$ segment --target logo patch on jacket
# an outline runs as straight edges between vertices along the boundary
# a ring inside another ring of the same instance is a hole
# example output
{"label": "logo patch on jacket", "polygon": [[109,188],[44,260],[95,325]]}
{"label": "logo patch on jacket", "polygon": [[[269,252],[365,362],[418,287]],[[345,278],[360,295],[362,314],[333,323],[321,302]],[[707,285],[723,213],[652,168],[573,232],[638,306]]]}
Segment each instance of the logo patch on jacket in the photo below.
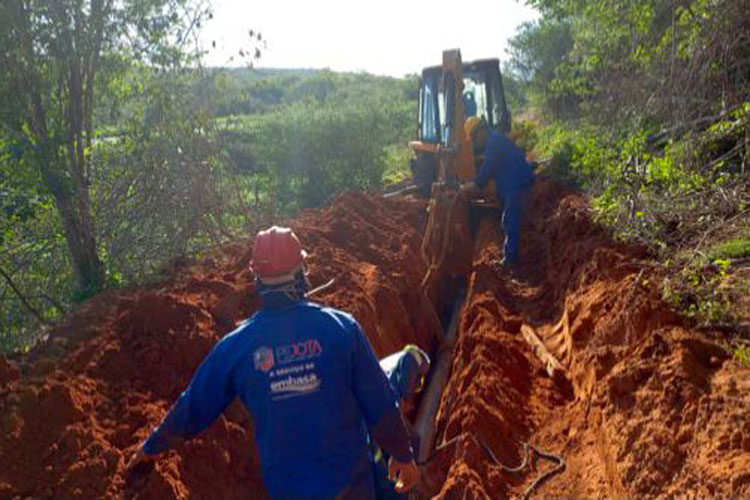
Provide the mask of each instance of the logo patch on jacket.
{"label": "logo patch on jacket", "polygon": [[279,364],[286,364],[304,360],[312,359],[321,355],[323,351],[320,341],[317,339],[309,339],[304,341],[276,347],[276,357]]}
{"label": "logo patch on jacket", "polygon": [[267,347],[261,347],[254,352],[253,357],[255,369],[260,371],[267,372],[273,368],[274,364],[274,357],[273,350]]}
{"label": "logo patch on jacket", "polygon": [[271,383],[270,388],[273,399],[282,399],[305,395],[317,391],[320,387],[321,382],[315,373],[310,373],[300,376],[289,376],[283,379]]}

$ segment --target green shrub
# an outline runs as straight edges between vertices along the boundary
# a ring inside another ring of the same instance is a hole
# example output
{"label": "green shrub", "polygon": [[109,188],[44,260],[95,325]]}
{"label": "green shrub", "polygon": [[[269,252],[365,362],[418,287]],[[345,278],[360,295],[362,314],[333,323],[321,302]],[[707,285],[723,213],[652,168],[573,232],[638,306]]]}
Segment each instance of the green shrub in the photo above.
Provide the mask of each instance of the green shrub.
{"label": "green shrub", "polygon": [[709,258],[712,260],[725,259],[737,259],[750,257],[750,236],[735,238],[716,245],[709,253]]}
{"label": "green shrub", "polygon": [[698,324],[715,324],[731,322],[733,318],[731,290],[726,285],[728,277],[729,261],[718,260],[712,263],[702,259],[687,261],[670,261],[672,267],[670,277],[666,278],[662,286],[662,298],[676,310],[695,320]]}
{"label": "green shrub", "polygon": [[733,355],[736,360],[744,367],[750,368],[750,343],[746,342],[742,343],[738,341],[735,348],[734,347]]}
{"label": "green shrub", "polygon": [[409,167],[409,163],[412,156],[412,152],[406,143],[392,145],[384,147],[384,158],[383,179],[382,181],[384,185],[403,181],[411,175],[411,171]]}
{"label": "green shrub", "polygon": [[407,101],[385,105],[373,98],[362,101],[318,101],[301,102],[261,115],[246,115],[223,123],[235,134],[241,134],[255,162],[255,171],[265,173],[275,209],[287,212],[324,205],[339,192],[349,189],[366,190],[380,188],[383,181],[400,178],[408,167],[408,152],[406,145],[414,116],[413,103]]}

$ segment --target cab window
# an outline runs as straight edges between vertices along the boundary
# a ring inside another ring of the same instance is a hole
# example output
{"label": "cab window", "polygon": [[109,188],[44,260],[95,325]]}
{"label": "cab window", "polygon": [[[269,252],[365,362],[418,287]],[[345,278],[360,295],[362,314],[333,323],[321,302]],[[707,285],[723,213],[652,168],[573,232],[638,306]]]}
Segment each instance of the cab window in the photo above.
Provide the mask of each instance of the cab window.
{"label": "cab window", "polygon": [[420,91],[420,139],[425,142],[436,143],[439,137],[439,117],[437,105],[438,103],[438,91],[437,78],[433,76],[424,79]]}
{"label": "cab window", "polygon": [[486,122],[492,126],[492,121],[487,112],[488,108],[488,102],[486,78],[483,73],[472,71],[465,71],[463,77],[464,86],[463,95],[463,100],[467,118],[471,116],[476,116],[480,118],[485,118]]}

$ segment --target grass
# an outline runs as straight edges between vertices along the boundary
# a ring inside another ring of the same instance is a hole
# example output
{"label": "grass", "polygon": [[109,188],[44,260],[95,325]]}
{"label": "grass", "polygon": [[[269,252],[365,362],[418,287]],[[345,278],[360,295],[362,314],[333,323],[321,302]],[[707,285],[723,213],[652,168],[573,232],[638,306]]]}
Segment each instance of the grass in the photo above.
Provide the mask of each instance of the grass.
{"label": "grass", "polygon": [[709,254],[709,258],[713,261],[727,259],[738,259],[748,257],[750,257],[750,236],[746,237],[739,237],[721,243],[712,248]]}
{"label": "grass", "polygon": [[402,181],[410,177],[411,173],[409,165],[409,161],[412,155],[411,151],[406,144],[388,145],[384,150],[384,168],[382,181],[384,185]]}
{"label": "grass", "polygon": [[[699,258],[690,257],[694,250],[677,252],[674,257],[665,262],[669,274],[662,284],[662,297],[677,311],[693,319],[699,324],[705,325],[718,324],[738,324],[750,320],[750,312],[747,301],[742,299],[750,294],[750,274],[742,271],[742,261],[750,256],[750,227],[745,226],[742,230],[726,234],[707,243],[708,250]],[[750,345],[743,344],[737,350],[737,358],[744,364],[750,366]]]}
{"label": "grass", "polygon": [[738,343],[737,347],[734,350],[734,357],[742,366],[750,368],[750,343]]}

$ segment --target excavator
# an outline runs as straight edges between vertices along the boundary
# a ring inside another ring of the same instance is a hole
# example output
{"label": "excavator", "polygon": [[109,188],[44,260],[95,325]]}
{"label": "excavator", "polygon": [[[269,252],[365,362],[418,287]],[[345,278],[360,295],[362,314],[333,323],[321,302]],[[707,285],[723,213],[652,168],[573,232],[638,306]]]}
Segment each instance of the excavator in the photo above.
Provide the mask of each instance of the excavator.
{"label": "excavator", "polygon": [[439,276],[459,276],[465,274],[470,263],[472,246],[469,219],[469,204],[480,207],[499,208],[495,193],[494,181],[489,182],[481,196],[469,202],[458,195],[460,184],[474,179],[481,161],[481,151],[475,151],[471,139],[463,128],[468,116],[475,116],[485,121],[489,128],[509,133],[511,125],[511,119],[504,94],[499,59],[484,59],[463,63],[459,48],[443,51],[442,65],[424,68],[420,79],[417,138],[408,144],[414,155],[411,162],[412,184],[408,189],[429,197],[428,218],[421,250],[428,268],[422,283],[423,292],[434,301],[441,294]]}

